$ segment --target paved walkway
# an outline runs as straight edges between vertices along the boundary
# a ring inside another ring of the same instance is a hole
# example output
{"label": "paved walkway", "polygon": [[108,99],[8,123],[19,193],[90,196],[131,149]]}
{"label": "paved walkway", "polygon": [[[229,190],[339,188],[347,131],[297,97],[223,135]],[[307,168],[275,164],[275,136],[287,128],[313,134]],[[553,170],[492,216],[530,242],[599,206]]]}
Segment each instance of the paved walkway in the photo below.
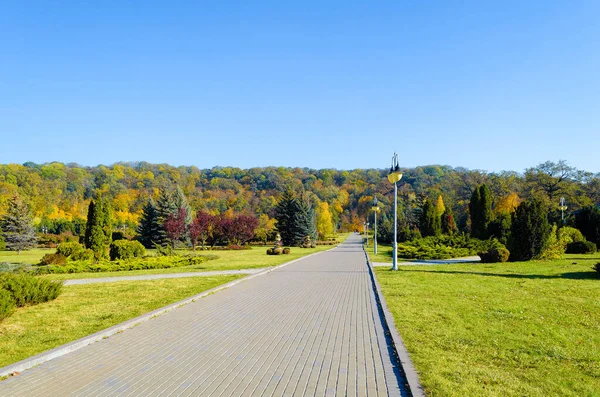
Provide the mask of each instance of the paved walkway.
{"label": "paved walkway", "polygon": [[170,278],[200,277],[207,276],[241,274],[255,274],[263,271],[267,268],[257,268],[253,269],[228,270],[218,271],[192,272],[173,273],[129,276],[121,276],[97,278],[77,279],[66,280],[64,283],[65,286],[72,285],[102,283],[124,281],[131,281],[150,280]]}
{"label": "paved walkway", "polygon": [[404,382],[390,354],[389,342],[384,334],[359,237],[352,235],[347,242],[332,250],[312,256],[186,305],[119,334],[33,368],[0,383],[0,396],[174,396],[394,396],[405,395]]}

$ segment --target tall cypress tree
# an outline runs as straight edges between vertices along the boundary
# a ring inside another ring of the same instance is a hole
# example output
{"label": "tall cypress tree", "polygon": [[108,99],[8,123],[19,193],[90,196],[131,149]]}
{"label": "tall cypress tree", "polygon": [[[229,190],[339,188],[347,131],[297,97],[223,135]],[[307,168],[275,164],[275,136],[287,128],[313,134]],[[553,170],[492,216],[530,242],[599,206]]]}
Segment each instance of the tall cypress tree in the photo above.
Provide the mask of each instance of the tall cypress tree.
{"label": "tall cypress tree", "polygon": [[161,226],[158,219],[158,211],[155,203],[153,199],[149,197],[148,201],[144,207],[140,223],[138,227],[137,231],[140,236],[140,242],[147,248],[152,248],[155,243],[159,243],[161,238]]}
{"label": "tall cypress tree", "polygon": [[546,209],[540,200],[535,200],[523,201],[516,210],[512,217],[512,221],[508,243],[511,261],[525,261],[533,259],[541,253],[549,238],[551,229],[547,218],[548,214]]}
{"label": "tall cypress tree", "polygon": [[32,216],[28,207],[19,197],[13,196],[9,203],[8,211],[0,220],[0,227],[6,248],[10,250],[18,251],[19,255],[21,251],[34,247],[37,241],[33,224]]}
{"label": "tall cypress tree", "polygon": [[86,225],[85,243],[86,247],[92,250],[96,259],[106,258],[108,255],[108,251],[112,238],[112,231],[111,208],[107,199],[101,197],[95,202],[92,200],[88,209],[88,217]]}
{"label": "tall cypress tree", "polygon": [[423,237],[430,236],[437,236],[441,234],[441,215],[438,215],[436,208],[429,199],[424,203],[420,217],[420,230]]}
{"label": "tall cypress tree", "polygon": [[491,207],[492,203],[491,193],[486,185],[482,184],[475,189],[471,197],[471,200],[469,204],[469,210],[471,218],[471,235],[476,238],[485,239],[489,238],[489,233],[488,228],[493,216]]}

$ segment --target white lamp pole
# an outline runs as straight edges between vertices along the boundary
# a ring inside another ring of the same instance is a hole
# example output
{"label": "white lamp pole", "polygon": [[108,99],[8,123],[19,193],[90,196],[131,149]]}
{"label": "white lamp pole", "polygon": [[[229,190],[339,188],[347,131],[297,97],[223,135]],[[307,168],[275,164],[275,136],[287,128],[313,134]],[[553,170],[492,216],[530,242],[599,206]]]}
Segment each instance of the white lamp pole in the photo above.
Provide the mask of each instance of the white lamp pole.
{"label": "white lamp pole", "polygon": [[392,159],[392,163],[388,177],[388,181],[394,184],[394,228],[393,251],[393,263],[392,270],[398,270],[397,259],[397,184],[402,177],[398,163],[398,156],[395,152]]}
{"label": "white lamp pole", "polygon": [[373,207],[372,207],[374,214],[374,253],[376,256],[377,252],[377,213],[379,209],[378,205],[377,207],[378,202],[376,197],[374,197],[373,202]]}

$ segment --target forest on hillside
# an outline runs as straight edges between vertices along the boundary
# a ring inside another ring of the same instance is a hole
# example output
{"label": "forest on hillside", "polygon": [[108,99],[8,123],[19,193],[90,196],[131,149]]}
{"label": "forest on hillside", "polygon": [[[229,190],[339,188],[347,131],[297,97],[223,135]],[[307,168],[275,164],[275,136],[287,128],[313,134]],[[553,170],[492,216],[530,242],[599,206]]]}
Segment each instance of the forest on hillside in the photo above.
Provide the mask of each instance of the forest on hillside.
{"label": "forest on hillside", "polygon": [[[271,167],[244,169],[229,167],[215,167],[210,169],[139,162],[90,167],[56,162],[44,164],[29,163],[0,165],[0,216],[6,212],[11,197],[18,195],[30,206],[37,229],[57,234],[68,230],[78,235],[84,224],[90,201],[100,195],[109,200],[113,210],[113,225],[128,236],[134,236],[144,206],[150,198],[157,199],[161,190],[181,187],[193,211],[204,211],[214,215],[231,213],[252,214],[261,218],[263,222],[272,222],[276,204],[287,188],[297,192],[304,191],[315,208],[326,202],[336,229],[342,231],[361,230],[371,210],[373,197],[378,199],[382,218],[390,216],[393,204],[393,187],[387,180],[388,169],[364,169],[347,170]],[[600,175],[573,168],[566,161],[549,162],[526,169],[523,173],[509,171],[497,173],[435,165],[402,169],[403,177],[399,184],[399,213],[403,223],[411,227],[418,227],[418,213],[428,199],[439,203],[453,212],[459,230],[468,231],[470,226],[468,204],[474,189],[485,182],[492,194],[494,211],[512,209],[523,199],[538,198],[546,204],[550,211],[550,222],[557,222],[561,216],[559,199],[564,196],[567,206],[566,217],[583,207],[600,203]]]}

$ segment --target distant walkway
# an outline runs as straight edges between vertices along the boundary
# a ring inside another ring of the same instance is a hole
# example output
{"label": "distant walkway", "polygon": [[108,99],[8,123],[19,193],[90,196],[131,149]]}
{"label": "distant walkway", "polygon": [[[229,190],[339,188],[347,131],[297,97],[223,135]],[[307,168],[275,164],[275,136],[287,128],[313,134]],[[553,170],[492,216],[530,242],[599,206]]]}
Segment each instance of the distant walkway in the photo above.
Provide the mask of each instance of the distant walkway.
{"label": "distant walkway", "polygon": [[137,275],[139,276],[119,276],[99,278],[75,279],[67,280],[64,282],[64,286],[85,284],[104,283],[124,281],[137,281],[144,280],[167,279],[175,278],[211,276],[222,275],[254,274],[264,271],[267,268],[255,268],[251,269],[229,270],[218,271],[196,272],[169,273],[165,274]]}
{"label": "distant walkway", "polygon": [[151,396],[406,396],[405,380],[400,373],[382,324],[359,235],[351,236],[346,242],[331,250],[303,258],[271,272],[202,298],[88,346],[24,371],[19,375],[0,382],[0,396]]}
{"label": "distant walkway", "polygon": [[[468,257],[454,258],[450,259],[432,260],[422,260],[406,261],[398,262],[398,266],[426,266],[430,265],[451,264],[458,264],[477,263],[481,261],[480,256],[470,256]],[[393,263],[379,262],[372,262],[372,266],[383,267],[391,267]]]}

